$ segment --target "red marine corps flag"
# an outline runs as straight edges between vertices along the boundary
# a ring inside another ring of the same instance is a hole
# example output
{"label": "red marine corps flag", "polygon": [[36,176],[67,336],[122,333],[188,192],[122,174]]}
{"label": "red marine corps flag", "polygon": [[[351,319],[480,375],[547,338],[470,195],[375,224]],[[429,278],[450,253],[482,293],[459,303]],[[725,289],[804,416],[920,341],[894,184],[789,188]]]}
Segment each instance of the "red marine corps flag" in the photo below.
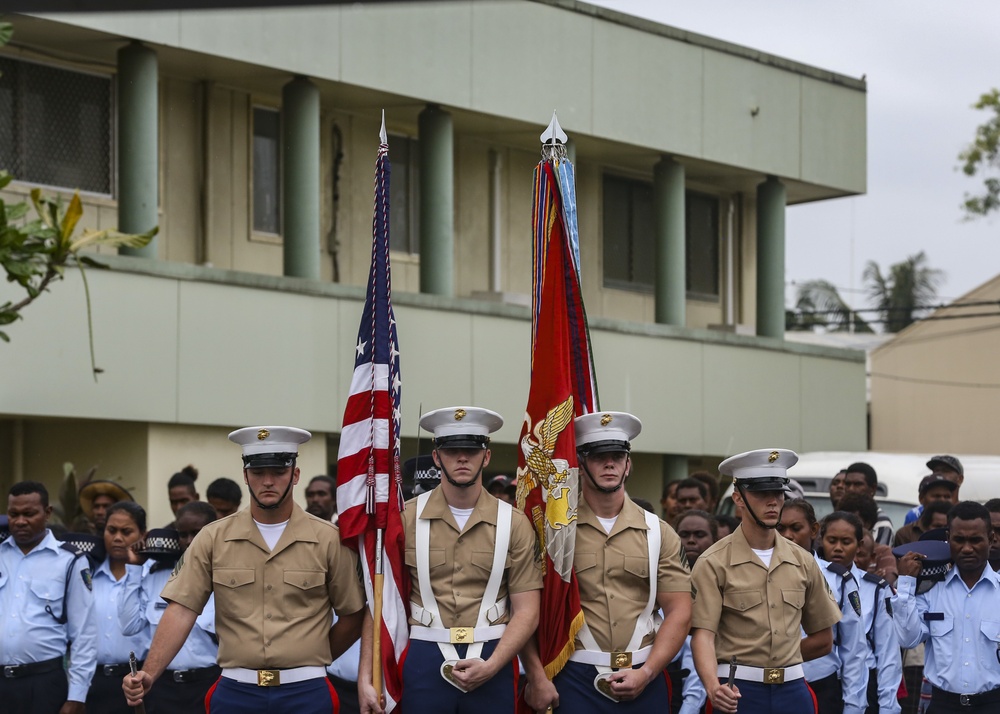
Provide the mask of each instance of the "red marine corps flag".
{"label": "red marine corps flag", "polygon": [[385,709],[392,712],[400,700],[402,687],[401,663],[408,640],[407,613],[404,597],[408,597],[409,587],[404,561],[404,538],[401,513],[403,507],[400,467],[401,386],[397,334],[392,306],[389,255],[389,190],[390,168],[384,114],[376,166],[371,270],[355,351],[354,371],[343,423],[338,459],[337,496],[341,537],[344,543],[359,550],[374,627],[373,688],[384,695]]}
{"label": "red marine corps flag", "polygon": [[531,377],[526,412],[520,439],[517,502],[535,525],[545,566],[544,585],[537,637],[541,661],[550,680],[561,670],[573,650],[575,636],[584,621],[573,563],[579,484],[573,418],[596,410],[596,386],[580,284],[579,250],[573,165],[566,159],[565,138],[555,115],[543,136],[543,158],[534,171],[533,218],[534,222]]}

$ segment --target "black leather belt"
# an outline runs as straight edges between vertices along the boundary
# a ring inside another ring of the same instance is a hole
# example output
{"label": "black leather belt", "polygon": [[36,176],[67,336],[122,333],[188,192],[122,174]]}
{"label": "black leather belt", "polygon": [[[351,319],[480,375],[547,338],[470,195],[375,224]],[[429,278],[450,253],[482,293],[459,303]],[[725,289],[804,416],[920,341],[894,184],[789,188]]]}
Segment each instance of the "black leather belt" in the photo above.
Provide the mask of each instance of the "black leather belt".
{"label": "black leather belt", "polygon": [[975,707],[987,704],[1000,703],[1000,688],[995,689],[985,692],[973,694],[959,694],[940,689],[936,687],[932,687],[932,701],[937,701],[943,703],[965,707]]}
{"label": "black leather belt", "polygon": [[9,665],[2,665],[2,674],[3,678],[16,678],[46,673],[62,668],[63,662],[63,657],[57,657],[52,659],[40,662],[23,664]]}
{"label": "black leather belt", "polygon": [[[127,674],[131,674],[131,668],[129,663],[116,663],[112,664],[98,664],[96,670],[96,675],[108,677],[122,677]],[[140,660],[137,664],[138,669],[142,667],[142,663]]]}
{"label": "black leather belt", "polygon": [[218,678],[221,674],[221,667],[214,665],[208,667],[183,670],[166,670],[165,674],[170,677],[177,683],[188,683],[201,681]]}

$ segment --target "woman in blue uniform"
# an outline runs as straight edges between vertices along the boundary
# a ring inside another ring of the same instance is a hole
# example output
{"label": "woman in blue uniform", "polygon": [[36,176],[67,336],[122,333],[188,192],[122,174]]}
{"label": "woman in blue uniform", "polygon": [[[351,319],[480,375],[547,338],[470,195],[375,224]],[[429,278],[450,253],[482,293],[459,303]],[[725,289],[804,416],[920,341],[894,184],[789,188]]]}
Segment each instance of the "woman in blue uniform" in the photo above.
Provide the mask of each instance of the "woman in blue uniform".
{"label": "woman in blue uniform", "polygon": [[94,610],[97,627],[97,666],[86,701],[86,711],[90,714],[132,714],[133,710],[127,705],[121,689],[121,680],[129,671],[129,652],[133,651],[139,660],[145,659],[150,640],[148,629],[128,637],[123,634],[118,615],[119,601],[124,591],[126,567],[132,545],[144,537],[146,530],[146,513],[142,507],[132,501],[119,501],[108,508],[104,535],[106,558],[93,573]]}

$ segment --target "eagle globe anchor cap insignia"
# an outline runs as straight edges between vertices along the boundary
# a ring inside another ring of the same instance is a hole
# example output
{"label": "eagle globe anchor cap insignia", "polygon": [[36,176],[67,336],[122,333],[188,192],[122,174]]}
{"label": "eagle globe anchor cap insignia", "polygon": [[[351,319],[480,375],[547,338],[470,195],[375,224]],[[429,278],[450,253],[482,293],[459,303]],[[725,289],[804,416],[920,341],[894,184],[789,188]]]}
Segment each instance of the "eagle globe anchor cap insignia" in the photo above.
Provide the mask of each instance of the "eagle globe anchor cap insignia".
{"label": "eagle globe anchor cap insignia", "polygon": [[257,440],[265,440],[270,434],[269,429],[263,428],[258,430],[257,435]]}

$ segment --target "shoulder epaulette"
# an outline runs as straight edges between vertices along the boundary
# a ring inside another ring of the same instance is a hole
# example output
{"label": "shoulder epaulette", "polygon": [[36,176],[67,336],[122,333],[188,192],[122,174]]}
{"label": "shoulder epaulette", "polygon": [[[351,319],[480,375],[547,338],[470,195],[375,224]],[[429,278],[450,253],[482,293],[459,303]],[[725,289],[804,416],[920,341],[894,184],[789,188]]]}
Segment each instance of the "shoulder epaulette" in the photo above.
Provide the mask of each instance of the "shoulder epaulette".
{"label": "shoulder epaulette", "polygon": [[835,574],[840,576],[845,579],[853,579],[853,575],[849,569],[838,563],[831,562],[827,565],[827,569]]}
{"label": "shoulder epaulette", "polygon": [[888,582],[883,578],[874,573],[866,572],[863,576],[863,580],[874,584],[878,587],[884,587],[888,585]]}

